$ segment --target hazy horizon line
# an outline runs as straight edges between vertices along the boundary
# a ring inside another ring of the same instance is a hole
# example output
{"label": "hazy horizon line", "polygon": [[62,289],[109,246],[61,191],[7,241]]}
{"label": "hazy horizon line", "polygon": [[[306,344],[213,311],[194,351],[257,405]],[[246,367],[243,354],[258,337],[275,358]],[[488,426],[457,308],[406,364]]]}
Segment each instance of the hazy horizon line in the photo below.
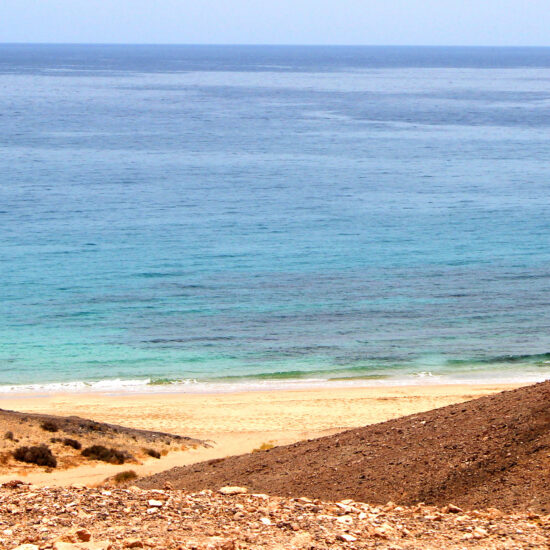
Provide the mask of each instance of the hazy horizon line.
{"label": "hazy horizon line", "polygon": [[294,43],[205,43],[199,42],[195,43],[175,42],[33,42],[0,42],[0,45],[49,45],[102,46],[207,46],[218,47],[223,46],[227,47],[231,46],[242,47],[339,47],[380,48],[409,48],[413,47],[420,48],[499,48],[520,49],[527,48],[550,49],[550,44],[546,45],[507,45],[485,44],[340,44]]}

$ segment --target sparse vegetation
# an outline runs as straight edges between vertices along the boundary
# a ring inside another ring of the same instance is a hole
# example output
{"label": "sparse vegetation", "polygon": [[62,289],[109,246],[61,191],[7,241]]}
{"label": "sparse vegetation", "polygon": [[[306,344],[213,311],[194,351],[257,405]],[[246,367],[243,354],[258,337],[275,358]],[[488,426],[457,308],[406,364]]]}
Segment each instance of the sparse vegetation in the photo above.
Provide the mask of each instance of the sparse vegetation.
{"label": "sparse vegetation", "polygon": [[149,448],[145,449],[144,450],[145,454],[149,456],[154,458],[159,459],[161,458],[161,453],[153,449]]}
{"label": "sparse vegetation", "polygon": [[12,441],[14,440],[14,435],[12,431],[6,431],[4,435],[4,439]]}
{"label": "sparse vegetation", "polygon": [[51,432],[55,432],[59,431],[59,426],[55,422],[50,420],[46,420],[41,423],[41,428],[45,431]]}
{"label": "sparse vegetation", "polygon": [[259,448],[257,448],[253,449],[253,452],[257,452],[266,451],[274,448],[275,445],[271,442],[265,442],[261,444]]}
{"label": "sparse vegetation", "polygon": [[64,438],[62,441],[63,445],[70,447],[76,450],[80,450],[82,448],[82,444],[78,441],[74,439],[68,438]]}
{"label": "sparse vegetation", "polygon": [[39,446],[25,447],[27,446],[20,447],[13,452],[13,456],[17,461],[55,468],[57,465],[57,461],[55,457],[48,446],[43,444]]}
{"label": "sparse vegetation", "polygon": [[118,484],[124,483],[133,480],[137,479],[138,477],[137,473],[133,470],[125,470],[127,471],[120,472],[113,477],[113,481]]}
{"label": "sparse vegetation", "polygon": [[108,448],[102,445],[94,445],[86,448],[82,451],[82,455],[88,458],[114,464],[122,464],[133,457],[128,452],[112,448]]}

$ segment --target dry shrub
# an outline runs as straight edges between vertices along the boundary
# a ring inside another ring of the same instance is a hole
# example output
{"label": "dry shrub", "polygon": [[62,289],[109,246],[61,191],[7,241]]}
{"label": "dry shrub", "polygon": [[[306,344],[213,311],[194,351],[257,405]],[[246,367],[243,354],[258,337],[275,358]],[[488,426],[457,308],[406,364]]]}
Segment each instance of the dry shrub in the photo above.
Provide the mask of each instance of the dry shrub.
{"label": "dry shrub", "polygon": [[150,448],[146,448],[148,449],[144,449],[145,454],[149,456],[160,460],[161,456],[160,452]]}
{"label": "dry shrub", "polygon": [[7,465],[9,462],[11,457],[13,456],[11,452],[4,452],[0,453],[0,465]]}
{"label": "dry shrub", "polygon": [[59,429],[58,425],[54,421],[48,420],[47,420],[42,422],[40,426],[44,431],[53,432],[57,432]]}
{"label": "dry shrub", "polygon": [[63,445],[70,447],[76,450],[80,450],[82,448],[82,444],[78,441],[74,439],[68,438],[64,438],[62,441]]}
{"label": "dry shrub", "polygon": [[119,450],[114,448],[108,448],[102,445],[94,445],[87,448],[82,451],[82,455],[88,458],[114,464],[122,464],[133,457],[128,452]]}
{"label": "dry shrub", "polygon": [[55,468],[57,465],[57,461],[48,446],[43,444],[39,446],[25,447],[27,446],[20,447],[13,452],[13,456],[17,461]]}
{"label": "dry shrub", "polygon": [[113,481],[118,484],[124,483],[133,480],[137,479],[138,477],[137,473],[133,470],[125,470],[127,471],[120,472],[113,476]]}
{"label": "dry shrub", "polygon": [[4,439],[12,441],[14,440],[14,435],[12,431],[6,431],[4,435]]}
{"label": "dry shrub", "polygon": [[274,448],[274,444],[270,442],[265,442],[261,444],[259,448],[253,449],[253,452],[259,452],[269,450]]}

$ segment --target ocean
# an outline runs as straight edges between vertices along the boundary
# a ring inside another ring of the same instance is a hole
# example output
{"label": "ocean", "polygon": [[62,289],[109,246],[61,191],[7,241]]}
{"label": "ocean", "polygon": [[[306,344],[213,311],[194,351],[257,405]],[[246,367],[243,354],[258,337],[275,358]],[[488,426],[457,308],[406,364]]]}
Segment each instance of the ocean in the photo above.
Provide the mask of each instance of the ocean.
{"label": "ocean", "polygon": [[328,385],[532,381],[550,378],[550,48],[317,47],[216,46],[0,45],[0,392],[39,391],[215,391]]}

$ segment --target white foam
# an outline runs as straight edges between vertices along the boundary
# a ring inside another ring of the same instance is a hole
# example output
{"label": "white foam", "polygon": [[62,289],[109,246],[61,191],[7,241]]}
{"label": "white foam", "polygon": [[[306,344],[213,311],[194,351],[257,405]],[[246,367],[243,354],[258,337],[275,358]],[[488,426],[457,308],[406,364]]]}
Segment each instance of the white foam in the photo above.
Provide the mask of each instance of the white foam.
{"label": "white foam", "polygon": [[548,373],[522,371],[513,375],[491,372],[461,374],[435,374],[429,371],[412,373],[380,379],[359,378],[349,379],[308,378],[296,379],[270,379],[260,380],[250,379],[234,381],[198,381],[194,379],[177,380],[171,383],[160,384],[151,379],[106,379],[95,381],[80,381],[27,384],[0,385],[0,396],[5,397],[15,397],[25,395],[77,394],[98,393],[115,395],[120,394],[205,393],[221,393],[319,388],[332,388],[415,385],[461,384],[528,383],[540,382],[549,378]]}

